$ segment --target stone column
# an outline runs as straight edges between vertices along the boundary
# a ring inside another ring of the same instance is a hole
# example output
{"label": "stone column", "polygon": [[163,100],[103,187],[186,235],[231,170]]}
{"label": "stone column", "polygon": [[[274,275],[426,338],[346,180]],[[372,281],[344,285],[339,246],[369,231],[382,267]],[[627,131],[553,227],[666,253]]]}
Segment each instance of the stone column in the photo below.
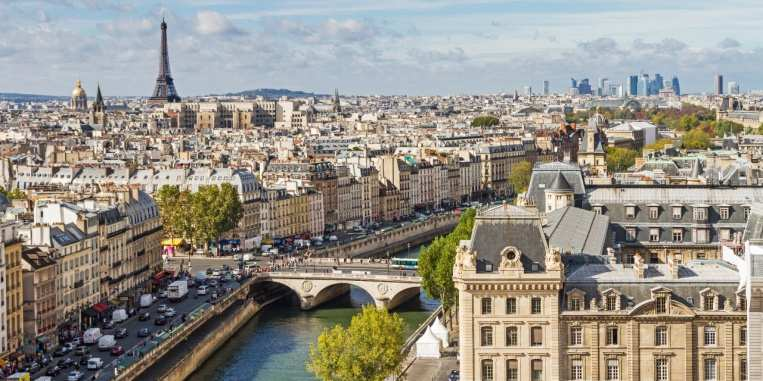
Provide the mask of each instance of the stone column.
{"label": "stone column", "polygon": [[734,380],[735,370],[736,366],[734,354],[734,323],[731,321],[722,324],[723,340],[723,360],[718,362],[722,364],[722,376],[719,372],[720,379],[729,380]]}
{"label": "stone column", "polygon": [[599,337],[599,323],[595,322],[591,324],[591,335],[590,339],[591,357],[591,380],[599,380],[599,373],[600,354],[599,349],[601,345]]}
{"label": "stone column", "polygon": [[632,320],[628,323],[629,337],[629,341],[627,355],[628,369],[630,374],[628,378],[633,381],[640,381],[640,325],[636,320]]}
{"label": "stone column", "polygon": [[693,380],[694,376],[695,364],[699,367],[703,365],[696,363],[696,353],[698,346],[696,339],[696,328],[692,322],[687,322],[685,325],[685,355],[684,364],[685,380]]}

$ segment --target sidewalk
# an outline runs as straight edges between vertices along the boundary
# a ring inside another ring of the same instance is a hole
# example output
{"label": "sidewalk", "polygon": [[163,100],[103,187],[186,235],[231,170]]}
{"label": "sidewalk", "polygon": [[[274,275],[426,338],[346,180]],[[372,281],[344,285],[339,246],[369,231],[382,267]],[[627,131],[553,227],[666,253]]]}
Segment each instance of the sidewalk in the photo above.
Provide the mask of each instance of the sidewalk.
{"label": "sidewalk", "polygon": [[449,353],[443,353],[444,357],[437,359],[415,359],[405,374],[405,379],[417,381],[446,381],[451,370],[458,370],[457,358]]}

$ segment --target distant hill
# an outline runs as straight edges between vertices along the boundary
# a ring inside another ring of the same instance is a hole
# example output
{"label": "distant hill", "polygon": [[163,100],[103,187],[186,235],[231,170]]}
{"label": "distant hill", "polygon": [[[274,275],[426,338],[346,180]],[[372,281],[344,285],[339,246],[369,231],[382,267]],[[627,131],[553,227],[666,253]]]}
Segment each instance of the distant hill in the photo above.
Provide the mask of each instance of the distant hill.
{"label": "distant hill", "polygon": [[54,100],[63,100],[68,99],[68,97],[62,96],[40,95],[34,94],[8,93],[0,93],[0,101],[25,102],[44,102]]}
{"label": "distant hill", "polygon": [[259,88],[260,89],[246,90],[234,93],[227,93],[226,96],[243,96],[249,98],[253,98],[259,96],[270,99],[277,99],[283,96],[286,96],[292,98],[313,97],[327,97],[327,94],[318,94],[310,92],[298,91],[297,90],[281,89]]}

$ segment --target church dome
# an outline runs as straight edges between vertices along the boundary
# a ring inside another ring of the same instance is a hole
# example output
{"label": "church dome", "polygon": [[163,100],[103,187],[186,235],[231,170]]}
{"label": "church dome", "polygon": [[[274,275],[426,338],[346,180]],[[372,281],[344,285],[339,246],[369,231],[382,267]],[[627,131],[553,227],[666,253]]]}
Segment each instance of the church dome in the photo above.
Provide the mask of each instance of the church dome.
{"label": "church dome", "polygon": [[81,85],[81,81],[77,79],[75,88],[72,91],[72,97],[86,97],[86,94],[84,90]]}

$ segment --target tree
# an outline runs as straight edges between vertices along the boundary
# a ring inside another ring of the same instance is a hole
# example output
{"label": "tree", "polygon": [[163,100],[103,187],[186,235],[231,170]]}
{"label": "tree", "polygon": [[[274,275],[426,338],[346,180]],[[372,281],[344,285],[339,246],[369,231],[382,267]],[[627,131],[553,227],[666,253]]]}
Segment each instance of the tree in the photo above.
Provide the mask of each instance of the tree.
{"label": "tree", "polygon": [[511,168],[511,172],[508,179],[514,190],[517,193],[525,192],[528,188],[532,171],[532,164],[528,161],[523,161],[518,163]]}
{"label": "tree", "polygon": [[310,345],[307,367],[318,379],[325,381],[354,381],[358,380],[381,381],[390,376],[399,374],[403,358],[401,351],[404,343],[403,328],[403,320],[396,314],[391,314],[385,309],[379,309],[372,305],[363,307],[360,313],[354,316],[346,329],[337,324],[334,328],[324,330],[318,338],[316,343]]}
{"label": "tree", "polygon": [[659,139],[653,143],[650,144],[645,146],[644,148],[650,150],[655,150],[655,151],[664,149],[665,146],[673,143],[671,139]]}
{"label": "tree", "polygon": [[479,116],[473,119],[471,123],[471,127],[491,127],[499,124],[500,121],[497,117],[489,115],[485,115],[483,116]]}
{"label": "tree", "polygon": [[228,183],[223,183],[220,188],[219,207],[222,214],[222,219],[218,221],[218,230],[220,233],[230,231],[236,227],[242,217],[242,205],[238,196],[237,189],[232,185]]}
{"label": "tree", "polygon": [[476,213],[475,209],[467,209],[462,214],[458,224],[450,234],[436,238],[430,245],[424,248],[419,256],[418,270],[422,278],[422,288],[426,294],[439,300],[446,310],[455,304],[457,293],[453,282],[452,275],[456,251],[461,240],[470,239]]}
{"label": "tree", "polygon": [[700,129],[695,129],[684,134],[682,138],[682,146],[687,149],[707,149],[710,145],[710,136],[704,131]]}
{"label": "tree", "polygon": [[711,122],[713,127],[714,135],[717,137],[724,137],[727,135],[731,135],[735,136],[744,131],[744,126],[741,124],[732,121],[722,120],[715,122]]}
{"label": "tree", "polygon": [[22,200],[27,198],[25,197],[27,197],[25,192],[18,188],[14,188],[9,192],[6,193],[7,197],[11,200]]}
{"label": "tree", "polygon": [[607,156],[606,158],[608,171],[612,173],[626,170],[635,164],[635,159],[639,153],[635,151],[627,148],[611,147],[607,149]]}
{"label": "tree", "polygon": [[758,134],[763,134],[763,123],[761,123],[758,128],[757,131]]}

